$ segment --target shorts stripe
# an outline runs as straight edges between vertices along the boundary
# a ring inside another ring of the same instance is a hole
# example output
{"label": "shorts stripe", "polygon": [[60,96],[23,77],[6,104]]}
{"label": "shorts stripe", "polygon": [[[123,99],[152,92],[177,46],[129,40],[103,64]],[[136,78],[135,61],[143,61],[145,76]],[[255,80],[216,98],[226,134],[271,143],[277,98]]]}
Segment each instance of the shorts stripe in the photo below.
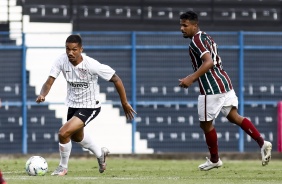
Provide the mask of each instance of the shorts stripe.
{"label": "shorts stripe", "polygon": [[207,121],[207,95],[205,95],[205,102],[204,106],[205,110],[204,109],[205,116],[204,114],[205,118],[205,121]]}
{"label": "shorts stripe", "polygon": [[96,111],[97,110],[94,110],[87,120],[86,120],[84,124],[85,124],[85,127],[94,117],[93,116],[95,115]]}

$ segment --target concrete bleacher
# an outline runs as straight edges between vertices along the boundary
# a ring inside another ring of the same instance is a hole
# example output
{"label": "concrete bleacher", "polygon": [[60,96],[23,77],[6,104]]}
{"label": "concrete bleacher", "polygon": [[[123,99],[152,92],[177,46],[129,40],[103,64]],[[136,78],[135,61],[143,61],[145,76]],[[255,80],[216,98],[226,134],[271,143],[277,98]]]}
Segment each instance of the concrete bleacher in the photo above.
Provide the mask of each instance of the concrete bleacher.
{"label": "concrete bleacher", "polygon": [[[29,145],[34,145],[29,148],[29,153],[36,153],[39,149],[43,152],[54,152],[58,149],[57,146],[57,139],[52,138],[57,134],[60,124],[61,120],[55,117],[55,113],[47,113],[50,111],[47,106],[43,109],[35,108],[27,112],[28,142]],[[22,111],[21,107],[15,107],[9,106],[8,108],[4,107],[0,108],[0,118],[1,116],[0,125],[0,134],[1,134],[0,138],[1,146],[0,153],[14,152],[17,153],[21,152],[22,144]],[[50,136],[52,136],[47,139],[51,143],[56,143],[56,146],[45,146],[47,145],[42,143],[47,140],[43,137],[50,131]],[[7,102],[19,101],[21,99],[8,98]],[[33,95],[35,95],[33,89]],[[3,100],[6,98],[4,96]]]}
{"label": "concrete bleacher", "polygon": [[[244,92],[246,100],[276,100],[280,102],[282,94],[282,87],[281,82],[282,74],[280,70],[281,66],[281,61],[280,59],[281,55],[279,51],[275,50],[266,50],[268,51],[263,50],[260,52],[251,49],[245,52],[245,70],[244,68],[245,74],[245,80],[244,82],[245,92]],[[280,36],[275,35],[267,35],[261,39],[256,36],[251,36],[245,40],[249,46],[253,41],[255,45],[259,46],[265,44],[267,39],[268,39],[267,43],[273,47],[279,46],[279,42],[282,41]]]}
{"label": "concrete bleacher", "polygon": [[2,62],[1,65],[2,66],[0,69],[1,70],[0,74],[1,78],[0,91],[1,97],[0,97],[2,101],[11,100],[20,100],[21,98],[20,90],[21,86],[21,80],[22,74],[21,70],[22,66],[21,59],[22,51],[20,50],[8,50],[0,53],[1,58],[5,58],[5,62]]}
{"label": "concrete bleacher", "polygon": [[[27,130],[29,150],[30,153],[37,153],[39,150],[46,153],[57,151],[58,148],[56,135],[61,125],[61,120],[55,117],[55,112],[50,110],[47,105],[42,107],[28,108],[27,117],[27,124],[28,130]],[[18,50],[7,50],[0,52],[0,57],[4,59],[1,63],[0,72],[1,81],[0,88],[0,95],[1,101],[7,103],[18,102],[22,102],[22,50]],[[19,153],[22,151],[23,123],[21,106],[6,105],[0,108],[0,153]],[[29,71],[26,71],[27,83],[27,100],[32,101],[36,100],[35,87],[29,85]]]}
{"label": "concrete bleacher", "polygon": [[[152,106],[138,107],[137,126],[137,131],[141,132],[141,138],[147,139],[149,147],[154,148],[154,152],[192,152],[204,151],[206,150],[204,134],[200,128],[199,125],[196,106],[187,106],[183,105],[177,106],[168,106],[156,105]],[[247,105],[245,108],[245,116],[252,121],[261,133],[264,138],[274,143],[276,139],[276,118],[275,120],[276,112],[276,106],[268,105]],[[221,151],[236,151],[239,139],[239,132],[238,134],[239,127],[232,124],[224,117],[223,117],[221,113],[214,123],[218,134],[218,140]],[[259,150],[257,143],[244,133],[245,145],[246,151],[250,151]],[[274,144],[272,149],[276,150],[276,144]]]}
{"label": "concrete bleacher", "polygon": [[[40,22],[73,22],[74,27],[74,31],[112,30],[112,25],[117,30],[143,30],[166,30],[175,31],[180,13],[189,10],[197,11],[205,29],[217,31],[222,30],[252,30],[254,31],[258,29],[268,31],[270,26],[273,30],[281,30],[281,24],[278,23],[281,21],[281,4],[279,0],[269,0],[265,1],[257,0],[228,1],[216,0],[196,0],[187,2],[182,0],[169,1],[165,0],[156,1],[152,0],[144,0],[135,1],[123,0],[111,2],[106,2],[102,0],[97,0],[94,2],[91,0],[55,1],[57,0],[47,1],[43,1],[25,0],[24,3],[17,1],[18,5],[22,5],[24,14],[31,16],[31,21]],[[123,24],[119,24],[122,20]]]}
{"label": "concrete bleacher", "polygon": [[[10,27],[9,23],[3,22],[0,21],[0,32],[3,32],[3,34],[0,34],[0,45],[15,45],[16,41],[10,38],[8,33],[10,29]],[[1,9],[1,5],[0,7]]]}

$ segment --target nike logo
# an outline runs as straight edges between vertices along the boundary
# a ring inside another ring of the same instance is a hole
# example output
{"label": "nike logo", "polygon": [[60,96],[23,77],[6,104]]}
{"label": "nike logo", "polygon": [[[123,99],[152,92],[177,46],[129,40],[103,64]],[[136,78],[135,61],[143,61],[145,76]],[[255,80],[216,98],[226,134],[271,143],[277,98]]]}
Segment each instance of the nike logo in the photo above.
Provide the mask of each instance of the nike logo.
{"label": "nike logo", "polygon": [[67,73],[68,72],[72,72],[70,71],[64,71]]}
{"label": "nike logo", "polygon": [[86,115],[79,113],[79,115],[84,116]]}

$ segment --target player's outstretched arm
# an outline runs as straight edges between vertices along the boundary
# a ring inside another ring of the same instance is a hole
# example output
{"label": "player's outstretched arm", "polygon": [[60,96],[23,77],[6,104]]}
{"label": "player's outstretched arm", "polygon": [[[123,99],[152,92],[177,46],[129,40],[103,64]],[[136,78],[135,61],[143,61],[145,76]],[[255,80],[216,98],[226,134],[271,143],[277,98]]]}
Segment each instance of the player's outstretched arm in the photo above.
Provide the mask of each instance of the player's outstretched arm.
{"label": "player's outstretched arm", "polygon": [[110,80],[110,82],[113,82],[118,93],[120,97],[121,103],[123,107],[125,115],[128,120],[132,120],[134,118],[134,114],[137,114],[128,102],[127,99],[125,89],[123,84],[122,81],[117,74],[114,74]]}
{"label": "player's outstretched arm", "polygon": [[37,103],[40,103],[45,101],[45,98],[46,96],[49,92],[55,80],[55,78],[50,76],[49,76],[45,83],[44,83],[40,92],[40,96],[39,94],[36,100]]}

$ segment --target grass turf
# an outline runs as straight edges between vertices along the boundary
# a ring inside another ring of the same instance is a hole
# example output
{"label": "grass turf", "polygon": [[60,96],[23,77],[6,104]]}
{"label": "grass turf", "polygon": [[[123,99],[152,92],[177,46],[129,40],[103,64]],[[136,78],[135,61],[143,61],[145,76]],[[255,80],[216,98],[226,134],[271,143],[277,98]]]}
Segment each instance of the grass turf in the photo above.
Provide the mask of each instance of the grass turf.
{"label": "grass turf", "polygon": [[282,183],[282,160],[272,160],[268,166],[262,167],[260,160],[223,160],[224,165],[221,168],[208,171],[199,171],[197,166],[206,160],[161,160],[145,159],[123,158],[111,158],[107,159],[108,166],[106,171],[102,175],[98,171],[98,165],[96,159],[84,158],[71,158],[69,162],[69,168],[68,175],[62,177],[54,176],[50,176],[51,172],[57,167],[59,160],[52,158],[46,158],[49,166],[49,172],[44,176],[29,176],[26,174],[24,169],[25,163],[28,158],[23,157],[19,158],[0,158],[0,167],[6,180],[10,184],[74,184],[78,183],[89,184],[95,183],[104,184],[158,184],[184,184],[182,183],[200,184],[269,184]]}

